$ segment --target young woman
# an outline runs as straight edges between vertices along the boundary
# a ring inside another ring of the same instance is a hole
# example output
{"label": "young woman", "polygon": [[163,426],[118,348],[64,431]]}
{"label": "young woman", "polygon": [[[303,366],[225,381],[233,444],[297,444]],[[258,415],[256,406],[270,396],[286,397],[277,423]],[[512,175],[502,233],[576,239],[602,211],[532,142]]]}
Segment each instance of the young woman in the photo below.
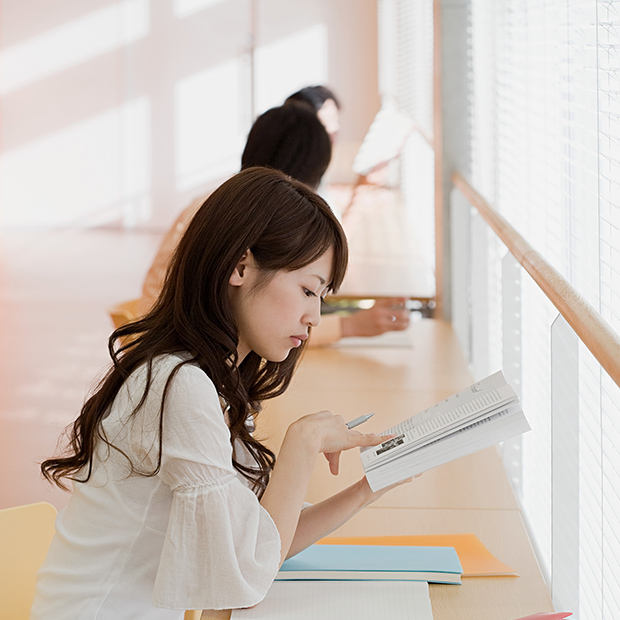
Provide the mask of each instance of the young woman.
{"label": "young woman", "polygon": [[252,167],[230,179],[209,197],[190,223],[177,248],[161,296],[145,318],[114,331],[109,344],[113,365],[70,428],[67,453],[42,463],[43,475],[60,485],[70,479],[74,490],[68,506],[58,514],[56,535],[38,579],[32,620],[73,620],[141,618],[182,620],[184,609],[251,607],[263,598],[283,560],[324,536],[377,497],[364,479],[325,501],[303,509],[303,500],[316,457],[323,453],[337,474],[339,452],[355,447],[375,445],[386,439],[349,430],[341,417],[325,411],[305,416],[289,426],[278,457],[251,435],[253,419],[260,411],[262,402],[286,390],[310,332],[319,323],[321,297],[338,287],[346,270],[347,248],[342,228],[325,202],[305,186],[276,171]]}

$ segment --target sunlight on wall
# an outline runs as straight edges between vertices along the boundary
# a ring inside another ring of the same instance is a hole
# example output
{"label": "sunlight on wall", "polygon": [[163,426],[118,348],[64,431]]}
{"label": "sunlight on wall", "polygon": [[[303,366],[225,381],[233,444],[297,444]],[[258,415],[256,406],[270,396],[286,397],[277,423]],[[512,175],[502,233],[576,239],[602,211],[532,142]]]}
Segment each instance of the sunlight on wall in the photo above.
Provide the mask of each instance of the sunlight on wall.
{"label": "sunlight on wall", "polygon": [[[0,51],[0,96],[20,97],[34,112],[47,101],[29,88],[46,81],[40,92],[53,91],[63,72],[81,64],[86,67],[104,54],[116,53],[101,78],[117,89],[116,107],[104,110],[91,98],[83,82],[71,82],[84,105],[82,121],[65,126],[43,123],[34,134],[21,136],[19,127],[12,126],[15,148],[6,143],[0,158],[0,226],[56,227],[70,225],[85,226],[121,222],[126,226],[133,226],[162,215],[159,203],[161,193],[153,196],[152,172],[161,162],[161,152],[152,152],[153,143],[174,150],[174,188],[160,187],[157,192],[184,193],[209,185],[239,171],[241,155],[250,126],[251,71],[242,38],[237,31],[225,61],[210,67],[208,54],[200,70],[180,79],[176,56],[168,58],[175,82],[166,88],[165,97],[173,96],[173,118],[161,118],[153,115],[162,110],[159,71],[142,53],[161,35],[162,25],[148,0],[119,0]],[[256,113],[281,104],[288,95],[304,86],[328,82],[328,32],[325,24],[317,24],[257,48],[255,56]],[[172,0],[175,17],[184,17],[216,4],[228,5],[234,15],[233,3],[222,0]],[[6,108],[2,121],[7,128],[18,115],[16,106]],[[130,92],[140,92],[140,97],[120,105]],[[136,53],[123,48],[137,41],[142,41]],[[176,24],[183,33],[190,26]],[[93,64],[93,71],[101,71],[101,66]]]}
{"label": "sunlight on wall", "polygon": [[127,103],[118,111],[118,148],[120,164],[119,175],[119,192],[117,198],[119,210],[122,214],[123,221],[126,226],[130,227],[148,220],[151,214],[151,193],[152,176],[151,167],[152,156],[151,137],[151,122],[150,103],[148,98],[144,97]]}
{"label": "sunlight on wall", "polygon": [[256,51],[255,59],[256,67],[256,109],[259,114],[274,106],[281,105],[289,95],[305,86],[328,83],[328,36],[326,24],[317,25],[271,43],[259,46]]}
{"label": "sunlight on wall", "polygon": [[67,23],[34,38],[5,49],[0,53],[0,95],[5,95],[44,78],[140,39],[147,35],[149,27],[149,0],[123,0],[122,2],[109,6]]}
{"label": "sunlight on wall", "polygon": [[176,18],[183,18],[207,8],[225,1],[226,0],[173,0],[173,11]]}
{"label": "sunlight on wall", "polygon": [[176,188],[182,191],[236,172],[240,167],[240,158],[245,141],[247,129],[243,123],[242,96],[242,83],[243,69],[241,59],[233,59],[179,81],[175,87],[174,97],[175,101],[176,169]]}
{"label": "sunlight on wall", "polygon": [[[176,166],[177,190],[185,191],[239,171],[241,155],[249,129],[243,105],[249,95],[249,77],[242,58],[236,58],[179,81],[175,89]],[[256,52],[257,111],[260,113],[271,107],[282,104],[286,97],[303,86],[324,83],[327,79],[327,28],[321,24],[259,48]]]}
{"label": "sunlight on wall", "polygon": [[151,182],[150,163],[150,107],[147,98],[141,98],[19,148],[4,153],[0,160],[0,175],[3,180],[0,190],[0,202],[4,205],[0,215],[0,225],[17,226],[59,226],[71,223],[89,225],[110,220],[115,213],[129,225],[146,219],[150,213],[149,191]]}

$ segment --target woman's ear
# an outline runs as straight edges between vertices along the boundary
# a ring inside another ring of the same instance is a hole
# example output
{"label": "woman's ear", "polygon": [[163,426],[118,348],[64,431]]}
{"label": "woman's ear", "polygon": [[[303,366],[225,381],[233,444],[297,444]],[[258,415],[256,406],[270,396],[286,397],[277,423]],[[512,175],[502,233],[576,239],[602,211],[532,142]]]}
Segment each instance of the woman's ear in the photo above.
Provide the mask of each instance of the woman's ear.
{"label": "woman's ear", "polygon": [[248,280],[248,268],[252,268],[255,267],[255,262],[251,250],[247,249],[236,266],[229,279],[229,284],[233,286],[240,286]]}

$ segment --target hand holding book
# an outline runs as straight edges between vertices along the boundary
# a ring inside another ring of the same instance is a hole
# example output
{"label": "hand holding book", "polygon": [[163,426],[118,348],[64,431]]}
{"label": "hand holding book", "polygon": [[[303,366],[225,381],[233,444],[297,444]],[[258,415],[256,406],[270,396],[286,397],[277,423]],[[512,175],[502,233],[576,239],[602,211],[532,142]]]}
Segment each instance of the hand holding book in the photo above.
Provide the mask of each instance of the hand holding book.
{"label": "hand holding book", "polygon": [[367,479],[373,491],[379,490],[412,476],[460,457],[468,455],[531,429],[523,413],[516,393],[506,382],[503,373],[499,371],[426,410],[419,413],[384,432],[395,436],[377,446],[361,449],[361,457]]}

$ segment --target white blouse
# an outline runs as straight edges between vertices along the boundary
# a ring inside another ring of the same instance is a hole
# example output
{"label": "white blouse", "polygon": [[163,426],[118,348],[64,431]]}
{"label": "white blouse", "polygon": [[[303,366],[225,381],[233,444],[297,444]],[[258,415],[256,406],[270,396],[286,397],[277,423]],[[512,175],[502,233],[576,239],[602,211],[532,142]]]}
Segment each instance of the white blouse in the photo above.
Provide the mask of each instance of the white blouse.
{"label": "white blouse", "polygon": [[[89,482],[75,483],[69,504],[57,516],[56,531],[50,550],[37,578],[37,588],[31,620],[118,620],[136,618],[182,620],[184,609],[221,609],[252,606],[264,597],[277,572],[280,558],[280,538],[274,523],[240,474],[233,468],[230,435],[213,382],[198,367],[186,364],[175,375],[165,401],[161,470],[155,477],[131,475],[127,459],[119,451],[100,444]],[[122,387],[102,425],[107,439],[129,457],[136,468],[149,473],[156,466],[158,450],[158,414],[166,379],[182,358],[173,355],[160,357],[154,365],[154,376],[147,400],[136,416],[128,417],[142,395],[146,380],[146,366],[137,370]],[[250,456],[240,447],[236,459],[250,465]]]}

